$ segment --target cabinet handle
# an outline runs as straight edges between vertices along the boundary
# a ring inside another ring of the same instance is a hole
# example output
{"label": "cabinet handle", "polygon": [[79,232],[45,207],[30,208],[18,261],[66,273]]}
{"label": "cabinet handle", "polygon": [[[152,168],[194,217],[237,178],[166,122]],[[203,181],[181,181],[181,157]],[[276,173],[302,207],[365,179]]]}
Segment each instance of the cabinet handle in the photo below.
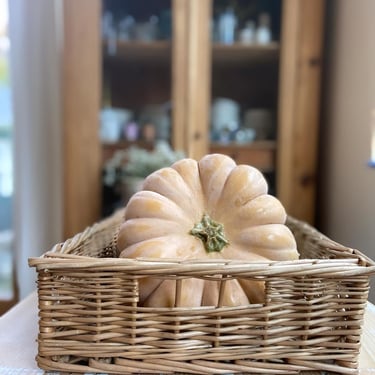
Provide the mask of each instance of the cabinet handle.
{"label": "cabinet handle", "polygon": [[194,133],[193,138],[194,140],[198,140],[202,138],[202,133],[198,131]]}
{"label": "cabinet handle", "polygon": [[306,174],[301,176],[300,181],[301,186],[306,187],[313,184],[315,180],[315,176],[310,174]]}
{"label": "cabinet handle", "polygon": [[318,57],[311,57],[308,62],[309,66],[312,67],[316,67],[321,65],[321,59]]}

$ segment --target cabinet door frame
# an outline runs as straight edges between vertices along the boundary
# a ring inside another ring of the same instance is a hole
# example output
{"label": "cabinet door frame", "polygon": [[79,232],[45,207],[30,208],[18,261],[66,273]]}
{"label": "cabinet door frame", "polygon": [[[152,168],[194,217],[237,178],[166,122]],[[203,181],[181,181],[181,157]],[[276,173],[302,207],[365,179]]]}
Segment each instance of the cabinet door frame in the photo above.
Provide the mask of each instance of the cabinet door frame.
{"label": "cabinet door frame", "polygon": [[173,148],[183,150],[188,157],[199,159],[207,153],[209,148],[209,133],[211,90],[211,41],[210,24],[212,5],[212,0],[172,0],[173,15],[172,68],[172,93],[173,111],[172,115],[173,131]]}
{"label": "cabinet door frame", "polygon": [[280,69],[277,159],[276,165],[277,177],[277,194],[289,214],[314,225],[315,220],[316,200],[318,141],[319,137],[321,73],[324,20],[325,0],[283,0]]}
{"label": "cabinet door frame", "polygon": [[101,95],[101,0],[64,0],[62,9],[64,35],[62,57],[62,107],[63,141],[64,189],[63,199],[64,203],[64,239],[69,238],[91,225],[100,218],[101,206],[101,146],[99,136],[99,119]]}

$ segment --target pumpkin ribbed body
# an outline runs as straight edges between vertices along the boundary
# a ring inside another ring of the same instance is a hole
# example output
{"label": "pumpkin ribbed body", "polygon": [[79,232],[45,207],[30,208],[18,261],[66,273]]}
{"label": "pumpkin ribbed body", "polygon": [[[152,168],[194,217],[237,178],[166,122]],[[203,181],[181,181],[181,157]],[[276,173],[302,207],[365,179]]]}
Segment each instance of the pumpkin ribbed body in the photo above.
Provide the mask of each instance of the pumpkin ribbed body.
{"label": "pumpkin ribbed body", "polygon": [[[190,159],[183,159],[175,163],[171,167],[160,169],[147,177],[143,186],[143,190],[133,195],[126,208],[124,221],[119,231],[118,246],[122,257],[133,258],[216,259],[252,261],[265,260],[293,260],[299,257],[294,236],[285,225],[286,213],[280,202],[268,193],[267,183],[260,171],[248,165],[237,165],[230,157],[219,154],[210,154],[197,161]],[[224,306],[234,306],[264,302],[264,286],[262,282],[239,279],[227,281],[221,301]],[[180,306],[197,306],[216,305],[219,291],[219,282],[196,279],[184,279],[182,283]],[[139,279],[140,303],[144,306],[155,306],[170,307],[174,305],[175,291],[175,281],[155,278]]]}

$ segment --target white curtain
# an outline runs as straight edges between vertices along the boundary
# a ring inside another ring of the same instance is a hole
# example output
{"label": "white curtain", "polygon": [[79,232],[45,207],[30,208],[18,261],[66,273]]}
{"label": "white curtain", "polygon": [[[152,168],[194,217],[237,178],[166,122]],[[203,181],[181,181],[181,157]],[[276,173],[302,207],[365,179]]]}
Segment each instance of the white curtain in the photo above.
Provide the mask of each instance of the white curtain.
{"label": "white curtain", "polygon": [[62,170],[61,144],[62,134],[60,119],[60,61],[62,42],[62,9],[60,0],[9,0],[9,5],[11,52],[11,82],[13,93],[14,117],[14,201],[15,263],[20,299],[24,297],[36,288],[36,271],[28,267],[28,258],[41,255],[62,238],[62,185],[63,181]]}

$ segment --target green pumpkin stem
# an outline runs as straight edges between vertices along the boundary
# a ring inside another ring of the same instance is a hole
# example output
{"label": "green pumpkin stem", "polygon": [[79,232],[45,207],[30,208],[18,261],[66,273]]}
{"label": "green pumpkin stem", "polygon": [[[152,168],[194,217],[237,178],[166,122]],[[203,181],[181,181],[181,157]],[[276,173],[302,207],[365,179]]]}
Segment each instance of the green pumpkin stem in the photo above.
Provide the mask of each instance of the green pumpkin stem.
{"label": "green pumpkin stem", "polygon": [[226,238],[224,232],[224,228],[222,224],[218,223],[213,220],[206,214],[204,214],[200,222],[194,225],[193,229],[190,232],[190,234],[202,240],[205,248],[208,253],[213,252],[220,252],[223,248],[229,244],[229,242]]}

